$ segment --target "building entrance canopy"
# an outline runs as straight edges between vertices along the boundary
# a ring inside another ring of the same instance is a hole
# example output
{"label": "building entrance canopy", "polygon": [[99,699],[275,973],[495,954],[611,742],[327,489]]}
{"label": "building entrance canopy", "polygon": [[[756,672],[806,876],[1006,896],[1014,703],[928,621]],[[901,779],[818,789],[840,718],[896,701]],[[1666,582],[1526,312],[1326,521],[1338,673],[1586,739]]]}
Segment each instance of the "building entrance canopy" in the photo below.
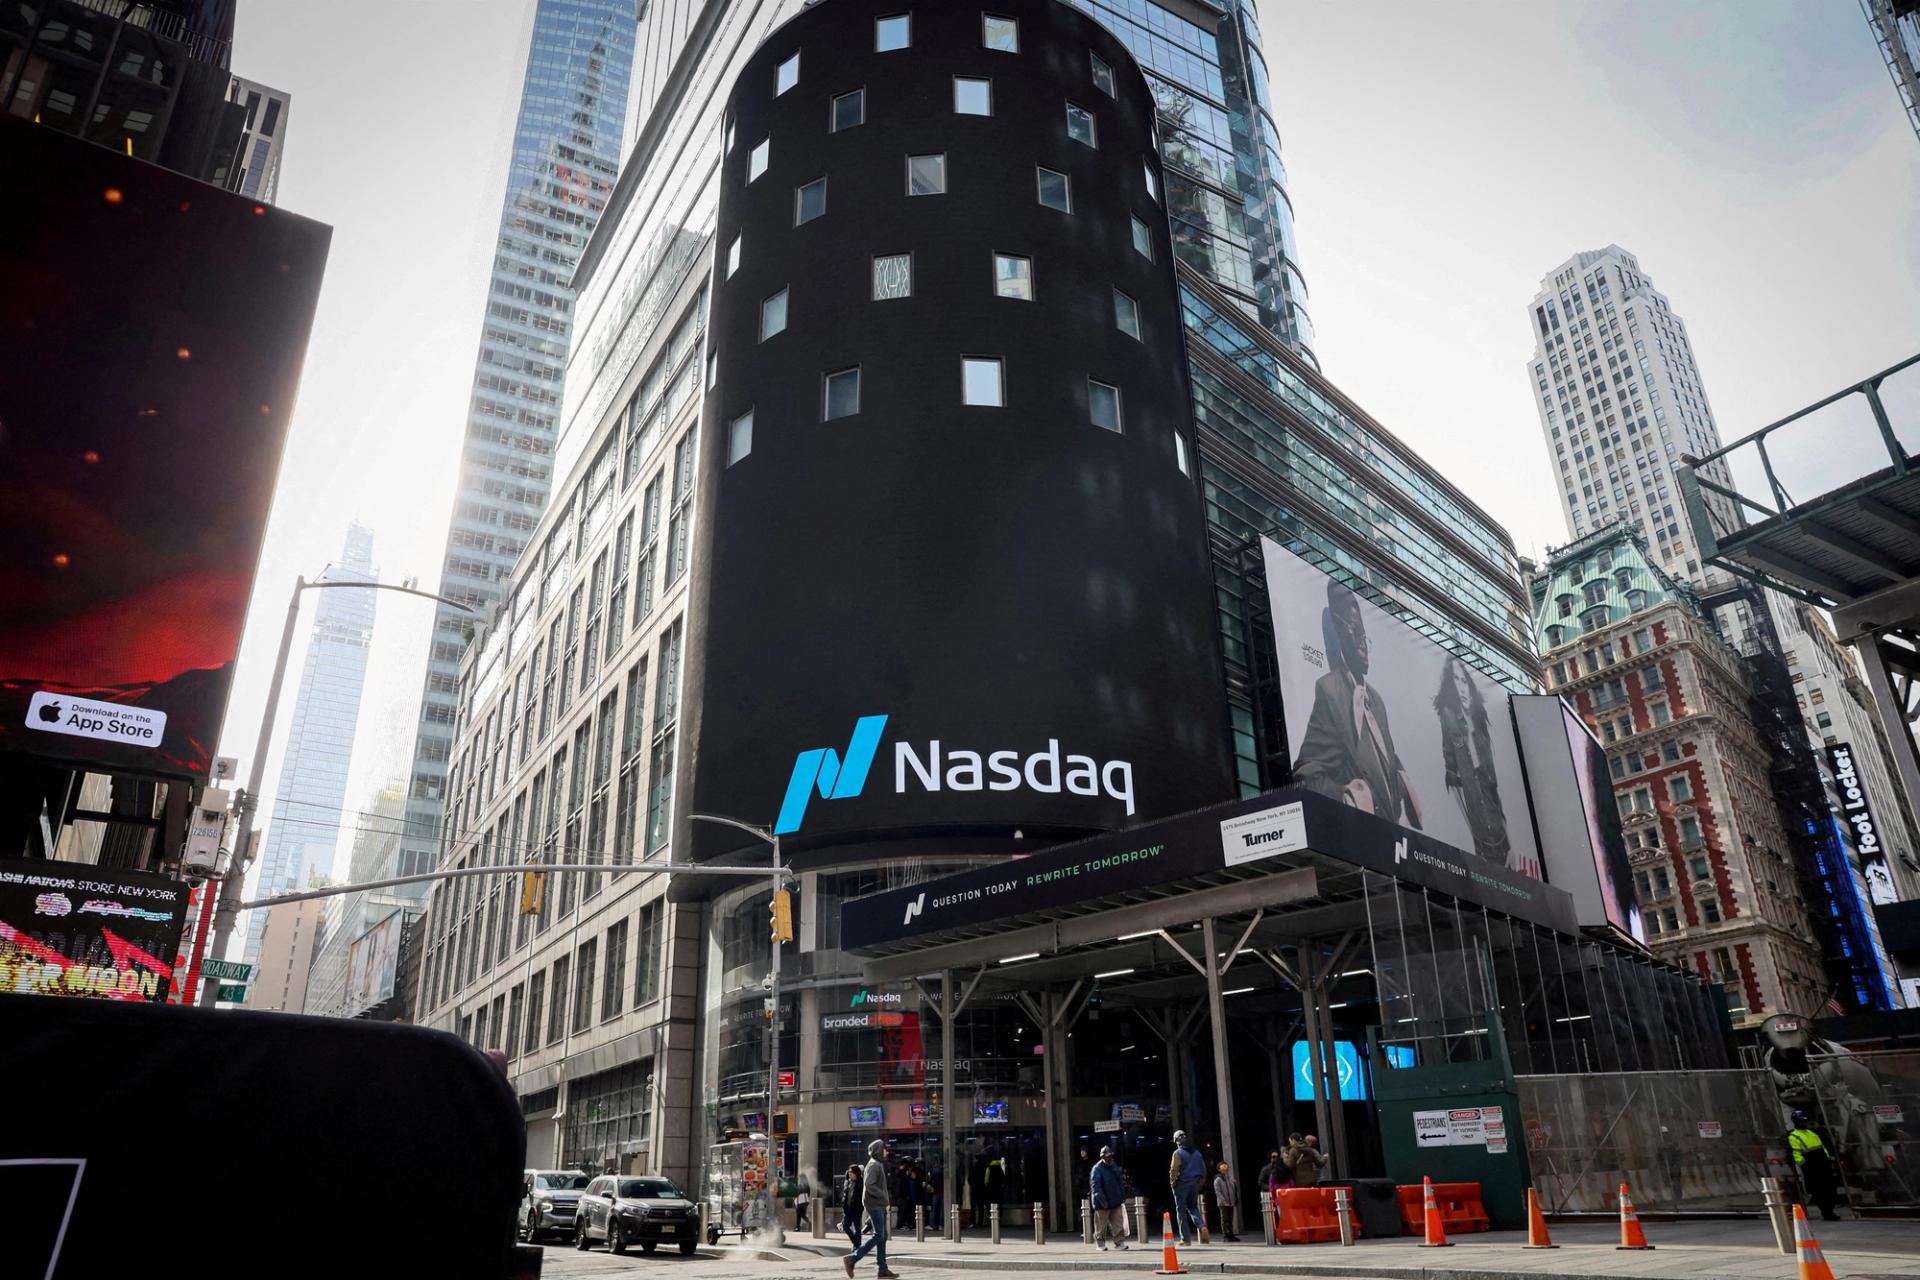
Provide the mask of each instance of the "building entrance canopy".
{"label": "building entrance canopy", "polygon": [[1561,932],[1578,932],[1573,899],[1563,891],[1316,793],[1284,787],[1257,797],[1055,847],[1027,857],[849,901],[842,907],[842,947],[872,959],[940,948],[937,968],[996,960],[1015,953],[1058,950],[1027,936],[994,956],[995,946],[1028,929],[1058,932],[1060,944],[1073,945],[1113,937],[1111,919],[1074,921],[1132,907],[1129,930],[1162,928],[1207,916],[1359,896],[1361,871],[1377,872]]}

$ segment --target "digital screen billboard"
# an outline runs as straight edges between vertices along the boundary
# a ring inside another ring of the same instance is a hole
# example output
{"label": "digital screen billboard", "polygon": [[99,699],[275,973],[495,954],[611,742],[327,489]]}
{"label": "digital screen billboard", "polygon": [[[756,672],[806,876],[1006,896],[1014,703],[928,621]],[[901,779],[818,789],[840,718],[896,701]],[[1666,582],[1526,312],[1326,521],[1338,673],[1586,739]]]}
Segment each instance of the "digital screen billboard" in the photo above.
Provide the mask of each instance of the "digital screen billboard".
{"label": "digital screen billboard", "polygon": [[1539,855],[1529,820],[1523,776],[1505,688],[1271,540],[1262,540],[1293,784],[1333,798],[1525,875],[1539,876]]}
{"label": "digital screen billboard", "polygon": [[849,1107],[849,1125],[853,1128],[878,1128],[884,1126],[884,1108],[877,1105],[857,1105]]}
{"label": "digital screen billboard", "polygon": [[350,943],[347,966],[347,986],[345,1007],[349,1017],[393,997],[406,913],[396,910]]}
{"label": "digital screen billboard", "polygon": [[[1355,1041],[1337,1039],[1334,1043],[1336,1067],[1339,1083],[1339,1101],[1364,1101],[1371,1097],[1369,1080]],[[1310,1101],[1314,1098],[1313,1077],[1309,1057],[1309,1045],[1305,1039],[1295,1040],[1291,1047],[1296,1101]],[[1381,1049],[1389,1066],[1410,1067],[1415,1065],[1415,1051],[1410,1045],[1382,1045]]]}
{"label": "digital screen billboard", "polygon": [[1854,750],[1850,743],[1838,742],[1825,745],[1825,754],[1840,795],[1841,818],[1850,834],[1873,904],[1880,905],[1899,901],[1898,892],[1892,879],[1878,825],[1855,760]]}
{"label": "digital screen billboard", "polygon": [[8,179],[0,216],[0,459],[8,477],[0,493],[0,749],[78,765],[159,776],[206,777],[218,734],[330,235],[326,227],[51,130],[0,116],[0,170]]}
{"label": "digital screen billboard", "polygon": [[1610,927],[1620,935],[1645,945],[1646,933],[1605,749],[1572,708],[1556,694],[1515,695],[1511,708],[1524,761],[1545,879],[1572,896],[1581,927]]}
{"label": "digital screen billboard", "polygon": [[189,900],[189,887],[185,882],[151,874],[54,860],[0,860],[0,992],[83,996],[125,1000],[164,1001],[172,990]]}

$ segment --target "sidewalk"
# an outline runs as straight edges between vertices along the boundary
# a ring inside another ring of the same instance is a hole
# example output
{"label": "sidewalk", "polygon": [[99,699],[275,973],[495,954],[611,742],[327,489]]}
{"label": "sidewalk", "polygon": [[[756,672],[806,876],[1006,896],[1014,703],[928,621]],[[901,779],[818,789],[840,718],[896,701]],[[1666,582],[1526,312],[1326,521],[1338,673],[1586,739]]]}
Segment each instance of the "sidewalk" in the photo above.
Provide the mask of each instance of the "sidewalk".
{"label": "sidewalk", "polygon": [[[1180,1260],[1195,1275],[1299,1276],[1367,1280],[1520,1280],[1534,1276],[1565,1280],[1796,1280],[1796,1259],[1778,1252],[1765,1219],[1730,1221],[1643,1221],[1653,1252],[1617,1252],[1618,1226],[1611,1223],[1562,1223],[1551,1228],[1557,1250],[1525,1251],[1525,1233],[1499,1232],[1458,1235],[1448,1250],[1424,1250],[1413,1237],[1359,1241],[1353,1248],[1331,1245],[1265,1246],[1259,1243],[1216,1244],[1180,1249]],[[898,1268],[1151,1274],[1161,1262],[1158,1242],[1122,1253],[1098,1251],[1075,1237],[1053,1236],[1044,1246],[1033,1245],[1030,1234],[996,1247],[982,1239],[955,1244],[931,1239],[917,1245],[908,1231],[889,1239],[889,1261]],[[1848,1220],[1814,1223],[1816,1236],[1838,1280],[1920,1280],[1920,1222]],[[845,1244],[789,1233],[783,1254],[838,1257],[846,1252]]]}

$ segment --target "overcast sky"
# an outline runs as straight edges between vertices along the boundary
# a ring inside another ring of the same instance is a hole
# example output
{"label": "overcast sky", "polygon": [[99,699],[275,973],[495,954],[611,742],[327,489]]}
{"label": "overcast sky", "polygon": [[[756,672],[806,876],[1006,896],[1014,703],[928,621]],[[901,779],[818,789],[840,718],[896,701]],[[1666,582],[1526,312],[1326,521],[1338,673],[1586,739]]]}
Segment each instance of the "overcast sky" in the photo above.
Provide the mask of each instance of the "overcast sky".
{"label": "overcast sky", "polygon": [[[1542,276],[1577,250],[1625,246],[1687,321],[1722,435],[1730,440],[1920,350],[1920,151],[1857,6],[1840,0],[1598,0],[1589,4],[1542,0],[1261,0],[1262,23],[1321,361],[1328,377],[1507,526],[1524,555],[1567,540],[1528,386],[1528,305]],[[234,70],[294,95],[277,203],[334,226],[333,246],[221,751],[244,757],[251,749],[293,576],[316,574],[337,552],[349,518],[372,527],[384,580],[437,584],[532,7],[526,0],[251,0],[241,7]],[[357,810],[383,782],[407,776],[432,606],[389,594],[381,607],[347,804]]]}

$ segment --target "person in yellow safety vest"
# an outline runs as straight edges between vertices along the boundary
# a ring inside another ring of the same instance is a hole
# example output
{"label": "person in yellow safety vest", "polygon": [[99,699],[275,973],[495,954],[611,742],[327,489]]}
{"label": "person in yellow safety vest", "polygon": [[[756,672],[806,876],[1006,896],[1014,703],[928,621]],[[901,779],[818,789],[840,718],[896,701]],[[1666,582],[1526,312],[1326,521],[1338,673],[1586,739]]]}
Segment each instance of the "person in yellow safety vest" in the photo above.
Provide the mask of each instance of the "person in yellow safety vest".
{"label": "person in yellow safety vest", "polygon": [[1811,1128],[1808,1113],[1796,1110],[1792,1116],[1794,1127],[1788,1135],[1788,1144],[1804,1195],[1817,1206],[1824,1220],[1837,1220],[1838,1173],[1832,1153],[1818,1133]]}

